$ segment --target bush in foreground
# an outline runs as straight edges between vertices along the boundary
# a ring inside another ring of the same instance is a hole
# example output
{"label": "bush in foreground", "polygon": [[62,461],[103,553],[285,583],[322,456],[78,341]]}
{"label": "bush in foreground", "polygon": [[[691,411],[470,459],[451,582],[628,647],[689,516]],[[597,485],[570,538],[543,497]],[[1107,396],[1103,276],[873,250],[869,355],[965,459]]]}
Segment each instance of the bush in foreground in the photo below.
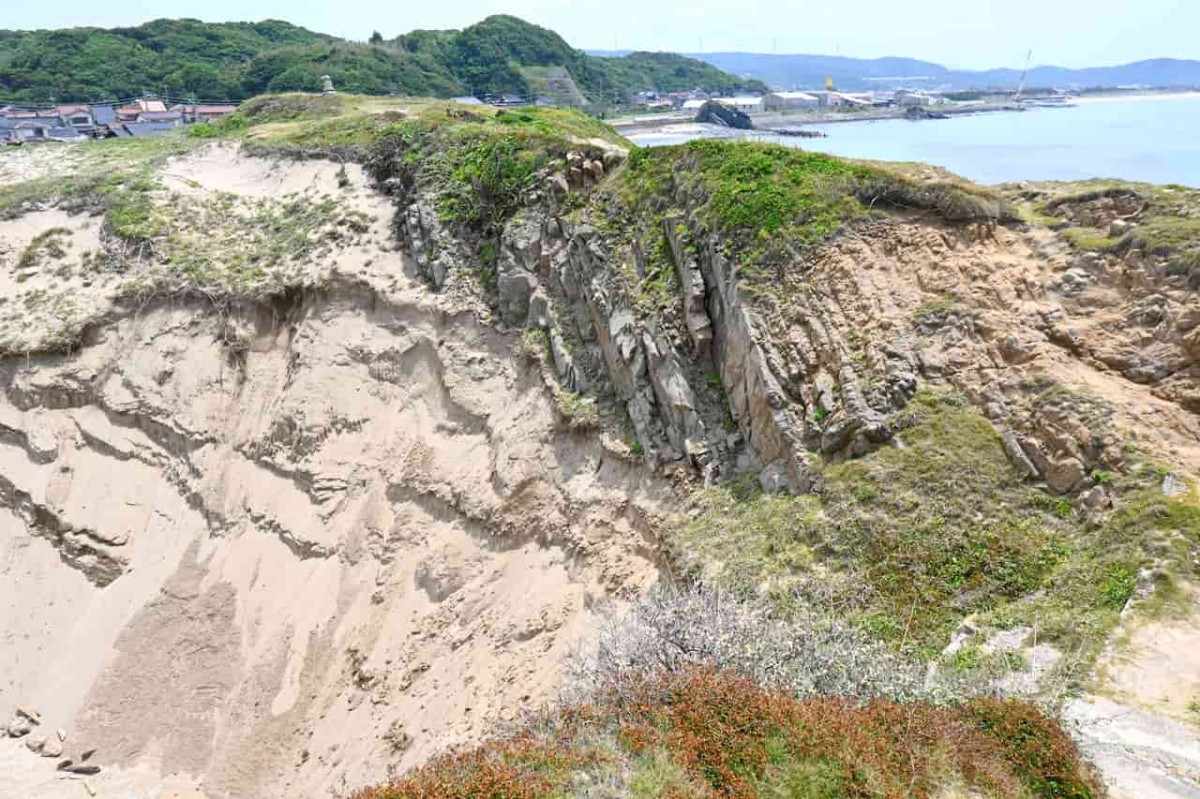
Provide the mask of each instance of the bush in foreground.
{"label": "bush in foreground", "polygon": [[1080,760],[1075,746],[1055,721],[1027,702],[983,698],[951,707],[878,699],[864,704],[830,696],[798,699],[786,691],[765,688],[749,678],[703,667],[679,673],[648,676],[618,692],[558,712],[505,739],[442,756],[389,785],[362,791],[354,799],[527,799],[579,797],[625,797],[833,799],[838,796],[889,799],[958,796],[1081,799],[1103,796],[1103,790]]}

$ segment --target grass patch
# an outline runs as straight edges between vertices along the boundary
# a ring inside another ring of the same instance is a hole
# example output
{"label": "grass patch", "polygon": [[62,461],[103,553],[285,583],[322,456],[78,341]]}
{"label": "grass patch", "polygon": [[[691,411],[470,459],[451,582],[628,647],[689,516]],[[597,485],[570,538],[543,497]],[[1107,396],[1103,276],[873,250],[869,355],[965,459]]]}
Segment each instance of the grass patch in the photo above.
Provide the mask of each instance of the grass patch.
{"label": "grass patch", "polygon": [[614,230],[640,231],[647,212],[656,221],[666,209],[685,213],[696,223],[721,237],[724,246],[741,260],[744,279],[754,286],[767,287],[778,277],[777,270],[794,261],[799,254],[825,241],[847,224],[882,210],[926,210],[953,222],[996,221],[1013,217],[1006,203],[982,189],[947,180],[923,181],[886,168],[770,144],[711,140],[698,140],[671,147],[634,149],[613,190],[606,212],[615,217]]}
{"label": "grass patch", "polygon": [[916,326],[933,328],[940,327],[946,323],[951,315],[955,313],[958,306],[958,299],[950,294],[936,299],[923,302],[914,309],[912,313],[913,321]]}
{"label": "grass patch", "polygon": [[793,497],[762,494],[752,481],[706,489],[694,498],[697,516],[670,534],[683,562],[736,591],[788,597],[795,591],[833,592],[839,610],[864,628],[923,659],[935,658],[961,620],[971,613],[998,627],[1028,625],[1039,630],[1039,638],[1087,658],[1094,656],[1134,589],[1139,569],[1160,558],[1169,543],[1169,559],[1179,571],[1190,571],[1188,549],[1200,543],[1200,508],[1161,496],[1154,477],[1109,481],[1119,509],[1100,527],[1087,527],[1070,504],[1030,486],[1012,467],[992,426],[976,411],[948,398],[919,394],[897,421],[902,446],[883,449],[853,461],[824,465],[821,495]]}
{"label": "grass patch", "polygon": [[521,351],[528,358],[536,362],[543,362],[550,356],[550,336],[545,330],[537,329],[530,329],[523,332],[521,343]]}
{"label": "grass patch", "polygon": [[595,399],[571,392],[559,390],[555,395],[555,405],[558,412],[569,428],[576,430],[585,430],[594,428],[599,422],[599,413]]}
{"label": "grass patch", "polygon": [[63,258],[66,254],[63,239],[70,236],[70,231],[60,227],[56,227],[44,231],[36,235],[17,258],[16,269],[22,271],[38,268],[46,260],[57,260]]}
{"label": "grass patch", "polygon": [[1061,233],[1075,249],[1090,251],[1105,251],[1113,248],[1117,241],[1109,237],[1107,232],[1101,232],[1088,228],[1068,228]]}
{"label": "grass patch", "polygon": [[1186,275],[1200,268],[1200,190],[1174,185],[1163,186],[1106,180],[1095,180],[1069,184],[1053,183],[1039,184],[1039,191],[1050,197],[1032,209],[1042,223],[1052,225],[1061,223],[1066,206],[1089,203],[1107,198],[1134,198],[1143,205],[1135,220],[1137,227],[1120,239],[1109,238],[1106,231],[1086,228],[1071,228],[1064,231],[1064,236],[1077,248],[1089,251],[1122,250],[1136,246],[1155,255],[1172,258],[1172,270]]}

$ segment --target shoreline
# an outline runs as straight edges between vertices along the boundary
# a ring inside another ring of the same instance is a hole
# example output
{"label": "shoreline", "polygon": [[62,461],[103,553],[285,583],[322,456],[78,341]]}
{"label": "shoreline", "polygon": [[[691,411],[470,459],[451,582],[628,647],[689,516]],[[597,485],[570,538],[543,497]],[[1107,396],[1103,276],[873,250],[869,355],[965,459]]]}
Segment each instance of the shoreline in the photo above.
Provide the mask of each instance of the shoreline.
{"label": "shoreline", "polygon": [[[770,134],[773,129],[803,128],[840,124],[906,119],[906,108],[880,108],[856,112],[818,111],[769,112],[752,115],[753,132]],[[699,125],[691,115],[676,112],[669,114],[661,114],[613,119],[607,122],[623,135],[670,135],[680,133],[683,126]],[[1200,91],[1172,90],[1157,92],[1116,92],[1099,95],[1083,95],[1075,97],[1073,103],[1080,105],[1157,100],[1200,99]],[[974,106],[933,107],[934,112],[951,118],[955,117],[999,113],[1022,113],[1026,110],[1036,110],[1055,107],[1048,106],[1020,109],[1010,102],[997,102]],[[1062,106],[1064,111],[1072,106]]]}

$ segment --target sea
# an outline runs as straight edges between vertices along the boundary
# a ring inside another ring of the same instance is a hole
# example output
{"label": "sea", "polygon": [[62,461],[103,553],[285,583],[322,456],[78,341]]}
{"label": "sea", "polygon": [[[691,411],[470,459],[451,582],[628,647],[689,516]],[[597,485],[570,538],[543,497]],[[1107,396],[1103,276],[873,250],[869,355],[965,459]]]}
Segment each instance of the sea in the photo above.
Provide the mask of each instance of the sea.
{"label": "sea", "polygon": [[[911,121],[896,119],[803,126],[826,134],[826,138],[814,139],[752,134],[748,137],[852,158],[927,163],[941,166],[981,184],[997,184],[1006,182],[1106,178],[1200,187],[1200,93],[1083,99],[1069,107],[1035,108],[1021,112],[994,112],[936,120]],[[681,129],[633,135],[628,138],[641,145],[671,144],[700,136],[731,136],[727,129],[690,125]]]}

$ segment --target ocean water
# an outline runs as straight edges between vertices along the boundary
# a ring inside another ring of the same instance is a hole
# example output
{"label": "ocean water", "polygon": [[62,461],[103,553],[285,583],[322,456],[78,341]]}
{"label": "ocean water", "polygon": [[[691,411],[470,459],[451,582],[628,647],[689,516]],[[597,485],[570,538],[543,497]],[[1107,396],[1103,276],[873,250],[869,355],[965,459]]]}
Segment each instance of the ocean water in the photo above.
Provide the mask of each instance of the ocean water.
{"label": "ocean water", "polygon": [[[1001,112],[927,121],[888,120],[851,122],[806,126],[826,133],[829,138],[813,139],[754,135],[783,144],[854,158],[928,163],[942,166],[979,183],[989,184],[1026,180],[1075,180],[1102,177],[1200,187],[1200,94],[1168,97],[1144,97],[1082,101],[1073,107],[1033,109],[1023,112]],[[673,143],[698,136],[698,131],[688,134],[631,136],[636,143],[651,145]]]}

